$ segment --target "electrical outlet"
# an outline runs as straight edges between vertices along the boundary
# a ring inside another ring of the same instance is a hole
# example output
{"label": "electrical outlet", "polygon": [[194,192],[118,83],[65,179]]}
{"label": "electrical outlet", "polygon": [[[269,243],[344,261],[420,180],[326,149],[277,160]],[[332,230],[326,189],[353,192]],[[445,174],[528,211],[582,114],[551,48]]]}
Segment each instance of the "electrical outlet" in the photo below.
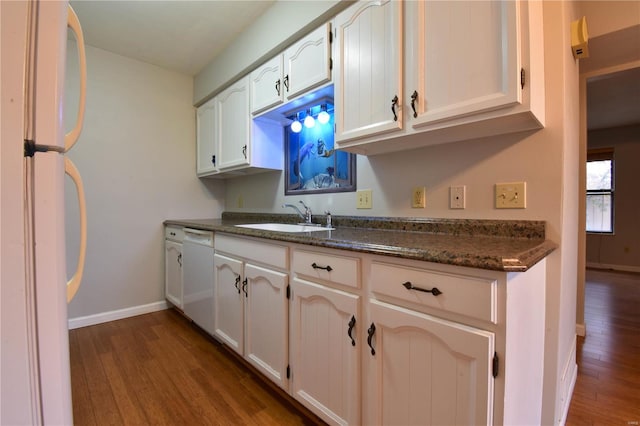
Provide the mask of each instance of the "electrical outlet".
{"label": "electrical outlet", "polygon": [[526,208],[526,182],[513,182],[509,183],[497,183],[495,187],[495,206],[499,209],[522,209]]}
{"label": "electrical outlet", "polygon": [[368,189],[369,190],[358,190],[356,194],[357,196],[357,203],[356,205],[357,209],[372,209],[372,190]]}
{"label": "electrical outlet", "polygon": [[412,208],[425,208],[426,202],[426,192],[425,187],[414,187],[412,193],[412,197],[411,201],[412,205]]}
{"label": "electrical outlet", "polygon": [[466,186],[463,185],[459,186],[450,186],[450,209],[466,209],[466,203],[465,199],[466,193]]}

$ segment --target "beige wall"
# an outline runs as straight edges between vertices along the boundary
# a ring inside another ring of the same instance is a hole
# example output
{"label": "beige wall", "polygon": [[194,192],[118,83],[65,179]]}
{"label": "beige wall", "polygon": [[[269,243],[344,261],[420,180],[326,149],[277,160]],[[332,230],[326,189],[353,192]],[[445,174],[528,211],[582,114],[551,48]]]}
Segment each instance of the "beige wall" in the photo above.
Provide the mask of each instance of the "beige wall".
{"label": "beige wall", "polygon": [[[579,161],[581,165],[586,164],[587,136],[587,116],[586,112],[587,88],[587,79],[640,66],[640,3],[632,1],[582,1],[576,3],[580,15],[586,16],[590,37],[590,57],[580,61],[580,157]],[[579,236],[579,243],[577,299],[576,320],[577,328],[582,336],[586,333],[584,317],[584,300],[586,256],[586,232],[581,232]],[[585,196],[581,196],[580,204],[579,229],[584,230],[586,226],[585,213]],[[579,170],[580,182],[580,188],[586,188],[586,168],[581,166]]]}
{"label": "beige wall", "polygon": [[[69,318],[74,318],[164,301],[164,279],[163,220],[168,218],[215,217],[223,210],[224,186],[221,182],[199,180],[195,174],[195,111],[192,105],[193,81],[190,77],[87,46],[88,83],[85,122],[79,142],[69,154],[82,175],[87,198],[88,234],[86,265],[83,283],[75,298],[69,305]],[[68,271],[74,271],[78,247],[77,210],[73,186],[67,178],[66,207],[67,211]],[[71,54],[66,84],[69,115],[65,121],[70,129],[69,122],[75,120],[78,80],[75,54]]]}
{"label": "beige wall", "polygon": [[640,125],[610,129],[588,132],[588,148],[613,147],[615,158],[615,185],[614,210],[615,218],[613,235],[587,234],[586,245],[586,257],[587,265],[635,271],[640,272],[640,227],[638,227],[638,218],[640,218],[640,190],[637,185],[640,180],[640,171],[637,166],[640,158]]}
{"label": "beige wall", "polygon": [[604,1],[598,1],[588,0],[586,1],[577,1],[578,13],[577,17],[586,16],[589,38],[593,38],[625,28],[640,24],[640,2],[631,0],[615,1],[608,0]]}

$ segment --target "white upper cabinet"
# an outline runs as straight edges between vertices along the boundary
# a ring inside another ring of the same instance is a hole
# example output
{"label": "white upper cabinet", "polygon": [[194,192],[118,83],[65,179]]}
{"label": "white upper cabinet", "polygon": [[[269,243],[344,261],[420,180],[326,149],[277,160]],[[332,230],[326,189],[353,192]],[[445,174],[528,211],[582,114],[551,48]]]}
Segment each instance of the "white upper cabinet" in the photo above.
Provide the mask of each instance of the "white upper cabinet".
{"label": "white upper cabinet", "polygon": [[335,105],[336,141],[342,141],[397,131],[403,127],[401,106],[403,102],[402,47],[402,1],[360,1],[336,17],[335,95]]}
{"label": "white upper cabinet", "polygon": [[243,78],[216,96],[216,112],[217,122],[216,135],[219,142],[219,152],[218,167],[222,169],[237,166],[248,165],[250,156],[250,130],[251,120],[249,112],[249,82],[247,78]]}
{"label": "white upper cabinet", "polygon": [[[541,8],[540,2],[506,1],[360,1],[337,17],[336,58],[336,140],[340,149],[363,154],[373,154],[541,128],[544,122],[544,95]],[[397,107],[392,111],[390,107],[396,91],[398,98]]]}
{"label": "white upper cabinet", "polygon": [[412,117],[411,124],[415,127],[489,110],[514,105],[520,102],[521,96],[517,58],[518,48],[516,1],[429,1],[407,3],[407,28],[412,35],[411,40],[414,44],[410,50],[413,54],[407,55],[407,74],[411,80],[407,87],[411,90],[409,103],[414,99],[415,113],[411,110]]}
{"label": "white upper cabinet", "polygon": [[256,70],[252,72],[250,76],[251,92],[251,112],[254,114],[264,111],[272,107],[279,105],[283,102],[284,95],[283,70],[283,55],[280,54],[266,63]]}
{"label": "white upper cabinet", "polygon": [[288,48],[284,53],[284,71],[285,73],[283,81],[285,88],[285,96],[287,101],[291,100],[300,95],[331,80],[331,45],[330,41],[331,33],[331,25],[327,23]]}
{"label": "white upper cabinet", "polygon": [[196,122],[197,145],[196,166],[196,171],[198,176],[202,176],[217,172],[216,160],[217,150],[217,141],[215,133],[216,129],[215,118],[216,118],[215,103],[215,99],[211,99],[197,109]]}
{"label": "white upper cabinet", "polygon": [[224,90],[211,100],[198,108],[197,119],[197,174],[201,177],[207,176],[225,178],[268,170],[283,170],[283,135],[282,126],[275,121],[263,120],[252,120],[249,110],[249,79],[248,75]]}
{"label": "white upper cabinet", "polygon": [[252,72],[250,76],[251,94],[251,113],[256,115],[297,97],[313,89],[331,81],[331,45],[330,41],[331,31],[330,24],[325,24],[288,48],[284,53],[278,55]]}

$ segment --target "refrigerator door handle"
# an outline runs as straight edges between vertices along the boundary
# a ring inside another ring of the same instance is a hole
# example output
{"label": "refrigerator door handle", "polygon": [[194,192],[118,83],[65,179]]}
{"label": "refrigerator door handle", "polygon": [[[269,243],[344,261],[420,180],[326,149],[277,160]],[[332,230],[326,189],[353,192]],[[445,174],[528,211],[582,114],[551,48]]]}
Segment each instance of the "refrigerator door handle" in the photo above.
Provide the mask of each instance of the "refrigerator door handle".
{"label": "refrigerator door handle", "polygon": [[80,287],[85,264],[86,246],[86,204],[83,184],[79,172],[71,160],[67,157],[64,158],[65,166],[65,172],[73,181],[76,187],[79,205],[80,223],[80,245],[79,256],[77,264],[77,268],[73,276],[67,283],[67,304],[71,301]]}
{"label": "refrigerator door handle", "polygon": [[67,26],[74,32],[77,42],[79,61],[80,85],[80,93],[78,111],[76,123],[73,129],[66,134],[64,140],[65,152],[69,151],[77,141],[80,135],[82,129],[84,118],[86,94],[86,65],[85,46],[83,34],[78,17],[70,5],[68,8],[68,19]]}

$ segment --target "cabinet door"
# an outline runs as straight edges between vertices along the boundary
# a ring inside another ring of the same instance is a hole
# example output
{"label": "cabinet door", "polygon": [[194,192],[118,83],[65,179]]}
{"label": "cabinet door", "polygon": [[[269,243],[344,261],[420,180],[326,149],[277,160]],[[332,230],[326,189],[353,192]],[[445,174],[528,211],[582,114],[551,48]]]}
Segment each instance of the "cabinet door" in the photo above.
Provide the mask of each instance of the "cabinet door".
{"label": "cabinet door", "polygon": [[321,27],[299,41],[286,50],[284,56],[285,63],[284,84],[286,89],[285,94],[288,100],[296,97],[311,89],[331,80],[330,57],[331,44],[329,40],[331,28],[329,23]]}
{"label": "cabinet door", "polygon": [[283,72],[283,56],[279,55],[251,73],[250,78],[251,92],[251,111],[254,115],[279,104],[283,102],[284,93],[286,88],[282,78]]}
{"label": "cabinet door", "polygon": [[337,34],[336,38],[335,77],[335,112],[336,134],[334,139],[338,142],[396,131],[402,128],[403,83],[402,74],[403,54],[401,21],[403,5],[403,1],[376,0],[378,1],[360,1],[336,17]]}
{"label": "cabinet door", "polygon": [[215,117],[216,119],[215,100],[214,98],[198,108],[196,118],[197,146],[196,165],[197,169],[196,171],[198,175],[205,175],[213,173],[217,171],[216,159],[217,153],[216,126]]}
{"label": "cabinet door", "polygon": [[[293,396],[304,405],[330,424],[360,424],[360,378],[359,349],[363,342],[358,339],[360,325],[359,308],[359,296],[301,280],[296,278],[292,283],[292,293],[293,301],[291,317],[291,355]],[[349,322],[354,318],[353,327]],[[348,334],[351,328],[352,339]]]}
{"label": "cabinet door", "polygon": [[222,169],[249,164],[250,152],[250,135],[249,88],[249,78],[245,77],[231,86],[214,98],[216,102],[217,129],[216,134],[218,139],[219,151],[218,167]]}
{"label": "cabinet door", "polygon": [[516,104],[520,101],[519,70],[517,52],[519,39],[517,29],[517,1],[432,1],[408,2],[406,15],[408,20],[407,45],[412,45],[411,54],[407,54],[407,73],[410,81],[407,88],[407,97],[414,93],[418,96],[414,103],[419,117],[414,118],[412,110],[410,121],[414,128],[446,120]]}
{"label": "cabinet door", "polygon": [[245,264],[245,278],[248,282],[245,297],[245,337],[244,356],[249,362],[270,379],[286,390],[288,382],[286,375],[288,340],[288,304],[287,295],[288,275],[249,264]]}
{"label": "cabinet door", "polygon": [[214,255],[215,277],[215,287],[214,308],[215,319],[214,323],[215,335],[242,356],[243,350],[243,333],[244,315],[243,310],[244,298],[242,278],[242,261],[217,254]]}
{"label": "cabinet door", "polygon": [[366,385],[365,424],[406,425],[442,425],[456,424],[469,425],[492,424],[493,400],[493,390],[492,361],[494,353],[494,337],[492,333],[373,300],[370,304],[370,320],[364,327],[375,325],[370,347],[366,347],[365,358],[368,376],[372,381]]}
{"label": "cabinet door", "polygon": [[166,299],[178,308],[183,309],[183,294],[182,271],[182,244],[173,241],[165,240],[165,295]]}

